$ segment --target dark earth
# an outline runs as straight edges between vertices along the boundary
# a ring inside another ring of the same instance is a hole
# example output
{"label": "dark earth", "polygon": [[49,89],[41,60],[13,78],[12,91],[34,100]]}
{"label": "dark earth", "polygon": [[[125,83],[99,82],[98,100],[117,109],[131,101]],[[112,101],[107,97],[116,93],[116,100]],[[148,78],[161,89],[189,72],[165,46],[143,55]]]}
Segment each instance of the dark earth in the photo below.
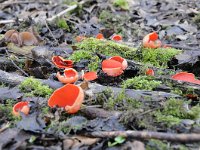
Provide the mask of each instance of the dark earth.
{"label": "dark earth", "polygon": [[[200,146],[200,85],[195,83],[173,80],[172,75],[181,72],[193,73],[196,79],[200,79],[200,0],[87,0],[53,0],[49,1],[45,0],[36,1],[28,0],[23,1],[17,0],[0,0],[0,129],[0,150],[21,150],[25,149],[32,150],[50,150],[87,149],[96,150],[100,149],[113,150],[117,149],[130,150],[169,150],[198,150]],[[59,69],[52,63],[52,57],[58,55],[74,61],[74,67],[81,76],[81,71],[96,71],[98,76],[96,80],[88,82],[81,79],[74,83],[84,89],[85,97],[81,108],[76,114],[69,114],[62,108],[56,107],[50,108],[47,103],[53,91],[63,86],[56,76],[57,71],[63,72],[63,69]],[[109,76],[102,71],[101,62],[114,55],[120,55],[128,61],[128,67],[121,76],[114,77]],[[14,43],[6,40],[3,34],[12,29],[19,32],[28,31],[34,35],[38,42],[29,47],[24,44]],[[158,33],[160,41],[169,48],[145,49],[142,43],[144,36],[154,31]],[[28,116],[21,112],[19,117],[14,116],[12,112],[13,106],[19,101],[28,101],[30,109]],[[122,35],[123,41],[112,41],[111,37],[116,34]],[[155,76],[146,76],[145,71],[148,67],[155,71]],[[96,39],[97,33],[102,33],[105,39],[101,40]],[[78,36],[85,37],[83,41],[77,41]]]}

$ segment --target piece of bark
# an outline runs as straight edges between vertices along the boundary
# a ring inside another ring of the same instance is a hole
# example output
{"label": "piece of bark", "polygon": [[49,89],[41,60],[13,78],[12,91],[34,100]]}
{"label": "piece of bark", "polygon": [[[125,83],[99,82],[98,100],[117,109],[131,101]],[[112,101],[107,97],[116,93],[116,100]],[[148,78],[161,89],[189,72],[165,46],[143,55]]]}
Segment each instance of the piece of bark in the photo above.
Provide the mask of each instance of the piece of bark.
{"label": "piece of bark", "polygon": [[[148,98],[148,100],[152,100],[161,101],[171,98],[181,98],[180,96],[175,94],[171,93],[156,91],[139,90],[127,89],[125,89],[125,95],[136,100],[137,100],[141,101],[145,99],[143,98]],[[90,83],[89,86],[89,88],[86,92],[85,90],[86,95],[91,96],[89,97],[93,97],[97,94],[100,93],[108,88],[107,86],[103,86],[99,84],[94,83]],[[111,88],[114,93],[115,97],[116,96],[124,89],[120,88],[114,87],[108,87]]]}
{"label": "piece of bark", "polygon": [[195,134],[193,133],[189,134],[185,134],[167,133],[160,132],[142,131],[135,131],[130,130],[126,131],[107,131],[109,132],[105,131],[100,131],[88,133],[84,134],[91,137],[100,138],[113,138],[119,136],[121,136],[127,138],[144,139],[153,139],[166,140],[174,142],[185,142],[187,143],[192,142],[196,142],[200,141],[200,134]]}
{"label": "piece of bark", "polygon": [[[27,79],[27,77],[21,76],[15,73],[9,73],[2,70],[0,70],[0,82],[14,86],[18,85],[26,79]],[[48,79],[43,80],[41,79],[37,79],[40,81],[44,84],[49,86],[51,88],[55,89],[59,88],[63,86],[63,84],[57,81],[52,80]]]}

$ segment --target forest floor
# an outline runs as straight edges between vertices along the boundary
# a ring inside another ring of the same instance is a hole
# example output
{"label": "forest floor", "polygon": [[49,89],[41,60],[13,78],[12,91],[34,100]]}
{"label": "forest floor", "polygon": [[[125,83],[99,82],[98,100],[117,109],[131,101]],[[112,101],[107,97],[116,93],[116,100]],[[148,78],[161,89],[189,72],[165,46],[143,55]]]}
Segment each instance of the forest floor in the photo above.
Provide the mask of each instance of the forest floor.
{"label": "forest floor", "polygon": [[[47,150],[90,149],[94,150],[101,149],[112,150],[116,149],[149,150],[159,150],[168,149],[181,150],[192,149],[196,150],[200,149],[200,48],[200,5],[199,0],[117,0],[54,0],[50,1],[46,0],[35,1],[29,0],[24,1],[16,0],[0,0],[0,106],[0,149],[21,149]],[[155,40],[161,42],[163,46],[153,47],[145,47],[143,38],[150,33],[158,34]],[[82,72],[95,72],[98,77],[91,81],[85,79]],[[73,79],[75,73],[79,73],[74,84],[63,84],[64,81],[69,83],[66,78]],[[113,56],[120,56],[120,60],[114,61],[108,60]],[[71,71],[62,76],[56,72],[67,72],[68,68]],[[119,68],[120,64],[120,70],[113,75],[110,75]],[[66,107],[71,105],[74,109]],[[108,69],[112,70],[109,75]],[[19,107],[15,104],[24,105]],[[77,107],[73,106],[76,102]]]}

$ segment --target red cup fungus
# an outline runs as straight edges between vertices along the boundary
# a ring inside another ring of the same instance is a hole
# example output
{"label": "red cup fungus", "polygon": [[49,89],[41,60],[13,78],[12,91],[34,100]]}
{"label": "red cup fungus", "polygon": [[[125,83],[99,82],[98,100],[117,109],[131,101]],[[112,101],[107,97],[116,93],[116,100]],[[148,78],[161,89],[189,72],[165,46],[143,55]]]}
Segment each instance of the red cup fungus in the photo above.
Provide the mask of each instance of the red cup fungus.
{"label": "red cup fungus", "polygon": [[13,106],[13,112],[12,110],[13,115],[18,116],[20,116],[20,112],[25,113],[23,114],[28,115],[30,110],[29,103],[27,102],[19,102]]}
{"label": "red cup fungus", "polygon": [[124,70],[128,67],[128,63],[127,63],[126,59],[125,59],[120,56],[114,56],[108,59],[113,60],[120,62],[122,65],[122,69]]}
{"label": "red cup fungus", "polygon": [[85,81],[91,81],[97,79],[98,77],[96,72],[86,72],[88,73],[84,73],[82,77]]}
{"label": "red cup fungus", "polygon": [[122,41],[122,36],[120,35],[113,35],[111,39],[115,41]]}
{"label": "red cup fungus", "polygon": [[102,69],[104,73],[105,73],[109,76],[111,76],[115,77],[121,75],[123,72],[122,65],[123,64],[118,61],[110,59],[106,60],[105,59],[102,63]]}
{"label": "red cup fungus", "polygon": [[146,73],[147,76],[154,76],[154,70],[152,69],[147,69],[145,73]]}
{"label": "red cup fungus", "polygon": [[162,43],[161,42],[158,38],[158,34],[155,32],[153,32],[147,35],[143,38],[143,47],[148,48],[157,48],[161,47]]}
{"label": "red cup fungus", "polygon": [[72,68],[68,68],[64,70],[64,75],[62,75],[58,72],[56,76],[60,82],[65,83],[63,84],[73,83],[77,81],[78,79],[78,72]]}
{"label": "red cup fungus", "polygon": [[48,101],[48,106],[52,107],[56,106],[65,108],[66,112],[70,114],[77,113],[75,112],[79,111],[84,99],[84,93],[81,87],[77,86],[73,84],[66,84],[66,85],[54,91],[54,92],[51,96]]}
{"label": "red cup fungus", "polygon": [[200,80],[195,79],[195,75],[192,73],[182,72],[180,72],[172,76],[172,79],[177,80],[188,82],[198,84],[200,84]]}
{"label": "red cup fungus", "polygon": [[61,69],[70,68],[74,67],[73,66],[73,61],[71,60],[66,60],[60,56],[54,56],[52,57],[52,61],[56,66],[57,67]]}
{"label": "red cup fungus", "polygon": [[104,37],[102,33],[98,33],[96,36],[97,39],[104,39]]}

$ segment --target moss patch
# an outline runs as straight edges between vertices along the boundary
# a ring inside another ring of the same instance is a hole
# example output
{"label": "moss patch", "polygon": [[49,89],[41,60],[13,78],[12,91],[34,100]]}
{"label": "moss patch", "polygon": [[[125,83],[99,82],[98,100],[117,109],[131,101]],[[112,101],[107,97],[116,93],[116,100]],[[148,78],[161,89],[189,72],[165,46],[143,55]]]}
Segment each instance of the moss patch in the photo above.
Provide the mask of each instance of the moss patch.
{"label": "moss patch", "polygon": [[125,91],[124,89],[121,91],[115,96],[112,90],[112,89],[109,88],[105,90],[101,93],[99,93],[96,99],[97,99],[97,104],[99,104],[103,105],[104,108],[111,110],[119,110],[123,111],[126,110],[131,110],[133,109],[140,108],[141,104],[142,103],[132,98],[126,96],[128,95],[125,95]]}
{"label": "moss patch", "polygon": [[68,59],[75,61],[73,62],[78,62],[82,60],[82,59],[86,59],[90,61],[89,62],[88,67],[89,71],[96,71],[98,68],[100,61],[99,57],[93,53],[89,51],[83,50],[77,50],[79,51],[75,51]]}
{"label": "moss patch", "polygon": [[129,5],[127,1],[128,0],[114,0],[113,3],[113,5],[120,8],[124,10],[129,10]]}
{"label": "moss patch", "polygon": [[120,55],[122,57],[129,59],[133,59],[134,57],[134,53],[132,53],[136,51],[136,49],[134,48],[132,48],[126,45],[117,43],[113,41],[105,40],[99,40],[95,38],[88,38],[77,44],[76,45],[79,50],[83,50],[88,52],[99,53],[107,56],[111,56]]}
{"label": "moss patch", "polygon": [[129,79],[125,80],[122,84],[123,88],[139,89],[142,90],[152,90],[160,85],[161,83],[162,82],[153,80],[153,77],[147,76],[139,76]]}
{"label": "moss patch", "polygon": [[198,105],[191,107],[191,109],[189,111],[184,108],[184,106],[185,102],[183,100],[171,99],[167,101],[166,101],[163,107],[163,109],[161,109],[155,112],[154,114],[158,122],[164,123],[168,126],[173,126],[171,125],[179,124],[182,119],[198,119],[200,116],[200,106]]}
{"label": "moss patch", "polygon": [[31,77],[29,78],[28,78],[22,82],[19,86],[20,90],[25,93],[26,93],[26,96],[32,96],[30,97],[35,96],[48,97],[53,93],[53,89],[49,88],[47,85],[43,85],[40,81]]}
{"label": "moss patch", "polygon": [[136,53],[136,55],[134,57],[135,60],[148,64],[151,64],[155,66],[160,67],[166,68],[167,67],[167,63],[176,55],[180,53],[182,51],[172,48],[164,48],[152,49],[148,48],[144,48],[138,53]]}
{"label": "moss patch", "polygon": [[0,124],[5,123],[3,122],[8,121],[12,123],[19,120],[19,117],[15,117],[12,113],[12,109],[14,104],[15,104],[15,101],[13,100],[7,99],[5,104],[0,104]]}
{"label": "moss patch", "polygon": [[200,28],[200,13],[194,16],[196,17],[193,18],[193,22],[197,25],[198,28]]}

